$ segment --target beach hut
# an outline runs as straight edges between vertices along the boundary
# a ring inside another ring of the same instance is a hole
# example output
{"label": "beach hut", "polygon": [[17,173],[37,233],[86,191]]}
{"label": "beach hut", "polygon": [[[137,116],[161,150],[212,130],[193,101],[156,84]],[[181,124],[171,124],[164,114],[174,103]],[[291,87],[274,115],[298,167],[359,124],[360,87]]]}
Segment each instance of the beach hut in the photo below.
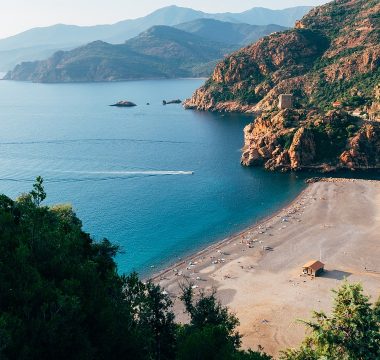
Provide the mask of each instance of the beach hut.
{"label": "beach hut", "polygon": [[316,260],[312,260],[308,262],[302,267],[303,271],[303,274],[315,277],[320,275],[324,271],[324,267],[325,265],[321,262]]}

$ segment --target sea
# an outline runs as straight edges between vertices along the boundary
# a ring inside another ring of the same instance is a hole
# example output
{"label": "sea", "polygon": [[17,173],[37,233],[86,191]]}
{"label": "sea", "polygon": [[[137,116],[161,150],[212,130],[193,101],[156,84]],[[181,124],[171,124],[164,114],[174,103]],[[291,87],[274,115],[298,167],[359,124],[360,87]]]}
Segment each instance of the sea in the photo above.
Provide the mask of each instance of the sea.
{"label": "sea", "polygon": [[[106,238],[121,248],[116,258],[120,274],[135,271],[146,276],[255,223],[279,209],[296,197],[305,186],[304,179],[294,174],[284,174],[268,172],[259,168],[247,168],[240,165],[241,150],[243,143],[243,127],[253,120],[252,116],[233,114],[219,114],[186,110],[180,105],[162,105],[163,100],[186,99],[203,83],[203,79],[178,79],[174,80],[152,80],[108,83],[55,84],[39,84],[24,82],[0,81],[0,192],[14,198],[24,192],[30,191],[35,178],[42,175],[48,197],[44,204],[70,203],[83,223],[84,230],[90,233],[96,242]],[[108,106],[120,100],[130,100],[138,105],[132,108],[120,108]]]}

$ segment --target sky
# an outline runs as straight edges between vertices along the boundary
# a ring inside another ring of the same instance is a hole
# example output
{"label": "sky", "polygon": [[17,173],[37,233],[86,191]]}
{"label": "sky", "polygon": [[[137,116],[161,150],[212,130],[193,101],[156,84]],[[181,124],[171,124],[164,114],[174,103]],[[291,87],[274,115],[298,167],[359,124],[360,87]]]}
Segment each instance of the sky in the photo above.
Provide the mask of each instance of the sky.
{"label": "sky", "polygon": [[43,26],[47,26],[59,23],[82,25],[90,25],[114,23],[121,20],[129,19],[144,16],[157,9],[165,6],[174,5],[187,7],[208,12],[240,12],[255,7],[265,7],[275,9],[304,5],[319,5],[328,2],[327,0],[0,0],[0,39],[34,27]]}

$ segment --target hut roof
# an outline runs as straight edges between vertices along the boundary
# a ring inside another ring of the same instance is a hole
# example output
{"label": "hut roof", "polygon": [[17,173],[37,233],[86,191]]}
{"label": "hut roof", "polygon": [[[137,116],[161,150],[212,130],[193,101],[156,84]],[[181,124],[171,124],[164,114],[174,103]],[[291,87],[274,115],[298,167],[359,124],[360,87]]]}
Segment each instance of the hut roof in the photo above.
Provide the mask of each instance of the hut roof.
{"label": "hut roof", "polygon": [[324,267],[325,263],[324,265],[322,262],[316,260],[312,260],[308,262],[302,267],[305,268],[309,268],[315,271],[320,269]]}

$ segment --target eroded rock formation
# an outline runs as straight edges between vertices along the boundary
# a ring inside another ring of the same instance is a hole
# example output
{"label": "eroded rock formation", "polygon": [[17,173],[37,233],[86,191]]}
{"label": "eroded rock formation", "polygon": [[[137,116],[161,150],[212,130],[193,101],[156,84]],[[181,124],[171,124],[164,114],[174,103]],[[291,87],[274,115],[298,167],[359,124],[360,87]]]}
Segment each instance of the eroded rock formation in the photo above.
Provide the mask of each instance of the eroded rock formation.
{"label": "eroded rock formation", "polygon": [[270,170],[291,170],[312,169],[324,171],[329,171],[337,169],[359,169],[366,170],[380,167],[380,123],[365,121],[341,111],[332,111],[325,114],[316,111],[296,110],[290,110],[286,109],[275,113],[264,113],[253,123],[248,125],[244,130],[245,140],[242,157],[242,164],[248,166],[263,165]]}

